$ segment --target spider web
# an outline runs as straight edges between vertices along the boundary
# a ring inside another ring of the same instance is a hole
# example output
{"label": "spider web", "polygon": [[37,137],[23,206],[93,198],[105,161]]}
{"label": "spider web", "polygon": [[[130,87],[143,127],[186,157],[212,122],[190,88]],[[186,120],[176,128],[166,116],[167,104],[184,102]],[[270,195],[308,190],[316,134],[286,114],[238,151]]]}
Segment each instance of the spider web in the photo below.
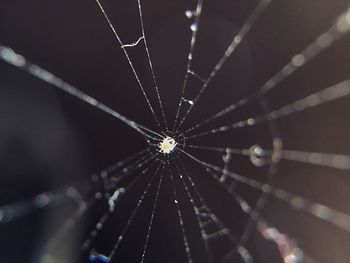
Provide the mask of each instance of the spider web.
{"label": "spider web", "polygon": [[[227,34],[218,46],[210,42],[218,29],[229,30],[210,11],[214,4],[201,0],[181,7],[182,13],[152,35],[147,29],[147,16],[153,13],[147,9],[147,4],[137,0],[121,11],[132,12],[137,20],[130,28],[113,16],[111,2],[95,0],[92,6],[95,14],[100,16],[104,25],[115,42],[111,48],[118,49],[118,59],[127,60],[124,66],[131,76],[144,107],[138,110],[150,115],[141,120],[118,110],[118,104],[112,107],[29,60],[25,56],[4,45],[0,45],[0,59],[87,104],[129,127],[133,131],[142,138],[146,148],[90,176],[38,194],[31,198],[3,205],[0,209],[0,223],[5,226],[27,216],[35,210],[53,209],[62,206],[72,206],[60,223],[45,240],[34,261],[43,262],[243,262],[345,262],[349,256],[346,248],[349,243],[350,219],[348,184],[350,165],[347,137],[349,127],[346,114],[349,109],[350,81],[346,61],[336,69],[337,73],[327,67],[337,67],[337,59],[348,51],[350,24],[350,11],[347,7],[326,22],[323,28],[309,37],[301,37],[300,43],[291,43],[290,54],[262,74],[253,73],[248,61],[253,61],[254,52],[249,49],[252,41],[260,38],[259,32],[267,29],[258,26],[283,4],[268,0],[261,0],[249,3],[246,14],[236,26],[230,26],[231,33]],[[177,141],[176,149],[168,155],[159,153],[159,143],[168,135]],[[180,81],[169,82],[169,73],[182,76]],[[174,59],[174,72],[163,60]],[[78,247],[64,243],[74,236]],[[174,26],[186,31],[186,36],[174,30]],[[84,230],[76,230],[89,219]],[[179,42],[186,46],[180,46],[178,51],[174,50]],[[241,86],[236,91],[229,86]],[[130,42],[129,30],[134,34]],[[177,61],[178,52],[183,55]],[[211,101],[219,98],[219,104]],[[211,44],[215,47],[211,54]]]}

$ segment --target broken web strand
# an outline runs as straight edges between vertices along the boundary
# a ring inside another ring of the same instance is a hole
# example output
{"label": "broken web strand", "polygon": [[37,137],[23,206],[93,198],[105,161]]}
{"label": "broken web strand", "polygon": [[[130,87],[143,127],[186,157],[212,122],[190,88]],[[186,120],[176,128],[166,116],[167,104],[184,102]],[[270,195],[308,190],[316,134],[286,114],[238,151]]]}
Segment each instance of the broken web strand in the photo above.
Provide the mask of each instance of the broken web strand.
{"label": "broken web strand", "polygon": [[[56,233],[47,243],[44,249],[45,253],[43,254],[40,262],[46,262],[55,258],[53,254],[58,244],[64,236],[66,236],[77,224],[85,214],[89,208],[93,205],[96,200],[100,198],[95,194],[88,198],[90,200],[86,201],[79,195],[76,198],[79,205],[75,213],[65,221],[63,225]],[[136,170],[141,167],[149,161],[149,158],[148,160],[138,165],[135,169]],[[91,234],[94,235],[94,230]]]}
{"label": "broken web strand", "polygon": [[[247,214],[253,222],[252,225],[256,226],[256,229],[260,235],[261,234],[264,239],[268,241],[271,240],[275,242],[285,263],[296,262],[312,263],[314,260],[304,252],[301,248],[297,246],[297,242],[289,238],[286,234],[282,234],[280,230],[275,227],[264,218],[262,216],[259,211],[253,208],[249,205],[248,201],[243,198],[238,194],[235,191],[232,187],[232,183],[228,185],[222,182],[222,173],[220,173],[220,176],[215,173],[209,169],[204,170],[219,183],[233,198],[237,202],[241,209],[243,213]],[[246,242],[250,235],[249,231],[245,231],[244,230],[236,249],[244,248]],[[261,229],[264,224],[265,229]],[[233,182],[237,182],[234,179]],[[293,259],[295,261],[290,261]],[[287,248],[289,249],[282,249]]]}
{"label": "broken web strand", "polygon": [[188,53],[186,70],[180,99],[177,108],[176,115],[174,123],[173,129],[174,131],[177,125],[180,112],[183,101],[185,101],[189,102],[190,101],[184,99],[186,87],[187,87],[188,78],[191,71],[191,67],[192,63],[194,49],[196,42],[197,38],[197,34],[200,20],[200,17],[202,12],[203,0],[198,0],[197,3],[196,10],[194,11],[189,11],[191,10],[186,11],[186,16],[189,18],[195,17],[194,22],[191,26],[192,34],[190,45],[189,53]]}
{"label": "broken web strand", "polygon": [[281,108],[272,111],[260,116],[252,117],[242,121],[236,122],[230,125],[227,125],[207,131],[193,135],[187,137],[188,139],[216,133],[225,132],[232,129],[239,128],[256,125],[267,121],[272,120],[278,119],[295,113],[333,101],[350,95],[350,80],[347,80],[330,87],[329,87],[305,97],[294,102],[281,107]]}
{"label": "broken web strand", "polygon": [[[56,233],[53,237],[49,239],[43,251],[45,252],[41,257],[41,262],[46,262],[51,261],[55,259],[53,252],[62,238],[68,234],[77,224],[87,211],[94,203],[97,199],[101,199],[102,195],[98,195],[99,192],[92,191],[87,201],[85,201],[80,193],[76,191],[71,191],[76,189],[70,189],[70,192],[73,199],[78,203],[78,207],[73,215],[66,220],[63,225]],[[127,169],[127,171],[133,172],[133,171],[143,167],[147,163],[151,160],[155,158],[155,155],[145,160],[145,156],[138,159],[133,167],[133,170]],[[104,183],[106,183],[106,178],[108,179],[106,171],[101,172],[101,177]],[[127,168],[124,168],[123,170],[123,171]]]}
{"label": "broken web strand", "polygon": [[[69,231],[75,227],[78,222],[92,205],[95,201],[95,199],[99,199],[94,190],[89,193],[90,197],[87,198],[87,202],[82,195],[75,187],[69,187],[66,192],[66,193],[72,200],[78,204],[77,208],[73,215],[68,218],[63,224],[61,228],[57,231],[55,235],[47,241],[44,250],[43,248],[44,253],[41,256],[41,262],[46,262],[49,260],[53,260],[54,258],[53,252],[58,244],[58,243]],[[127,162],[132,158],[140,153],[137,154],[126,159]],[[105,180],[110,178],[102,177],[103,181],[107,181]],[[39,195],[42,197],[44,195]]]}
{"label": "broken web strand", "polygon": [[168,169],[170,176],[172,187],[174,199],[174,201],[176,208],[180,225],[183,239],[185,251],[186,251],[187,261],[189,263],[193,263],[193,261],[190,248],[188,239],[185,228],[184,223],[183,217],[179,203],[179,201],[177,193],[173,176],[173,173],[170,167],[170,165],[169,158],[167,159]]}
{"label": "broken web strand", "polygon": [[[64,236],[77,224],[79,219],[85,214],[87,210],[91,207],[95,200],[93,199],[100,199],[99,195],[94,194],[94,198],[90,198],[90,202],[85,202],[79,197],[80,204],[73,216],[66,220],[63,226],[54,237],[50,239],[47,243],[48,244],[45,251],[49,251],[50,252],[54,250],[60,239]],[[146,164],[157,157],[158,153],[157,153],[151,157],[143,161],[144,157],[137,163],[130,168],[125,168],[122,170],[129,173],[126,175],[131,175],[135,171],[141,168]],[[97,224],[95,229],[90,233],[90,237],[96,237],[99,231],[103,226],[105,221],[109,217],[103,216],[99,223],[102,224]],[[128,186],[126,189],[120,188],[118,189],[124,189],[123,193],[126,193],[133,185],[137,183],[137,182],[155,162],[153,162],[150,166],[146,168],[141,172],[141,176],[136,177]],[[42,258],[42,262],[46,262],[54,258],[50,253],[45,253]],[[93,259],[97,256],[93,253]],[[105,189],[107,196],[107,189]],[[106,258],[104,255],[103,257],[105,260]]]}
{"label": "broken web strand", "polygon": [[153,221],[155,214],[156,208],[158,203],[158,199],[161,186],[163,180],[164,170],[164,166],[163,164],[161,174],[157,189],[156,196],[154,202],[150,219],[147,232],[145,243],[141,259],[141,261],[139,262],[143,263],[144,262],[147,249],[151,232],[152,227],[153,225]]}
{"label": "broken web strand", "polygon": [[[60,203],[73,198],[72,193],[76,192],[79,185],[85,184],[85,182],[80,182],[76,186],[70,185],[59,188],[41,193],[32,198],[28,200],[23,200],[10,204],[5,205],[0,207],[0,224],[4,224],[12,221],[16,219],[24,216],[35,210],[41,209],[45,209],[55,204],[60,204]],[[146,150],[143,150],[132,156],[109,167],[102,170],[101,175],[101,181],[97,174],[90,175],[90,179],[93,184],[100,184],[108,179],[108,175],[116,170],[116,169],[121,167],[134,158],[138,157],[146,152]]]}
{"label": "broken web strand", "polygon": [[[56,232],[53,237],[48,240],[44,249],[43,249],[45,253],[42,256],[41,262],[47,262],[48,259],[54,259],[53,253],[58,244],[61,239],[65,236],[75,227],[91,206],[95,203],[96,199],[100,199],[100,195],[96,195],[96,192],[92,191],[87,199],[89,201],[85,201],[81,194],[76,191],[72,192],[73,199],[78,203],[78,207],[72,216],[71,216],[64,222],[62,227]],[[154,158],[154,156],[142,162],[135,167],[134,170],[141,168],[148,162]]]}
{"label": "broken web strand", "polygon": [[[119,195],[125,196],[123,195],[128,192],[128,190],[134,186],[149,170],[157,161],[153,161],[150,165],[141,172],[141,176],[137,176],[126,188],[122,187],[114,187],[115,190],[112,196],[117,192],[121,193],[117,196],[117,199],[113,200],[113,204],[111,207],[110,199],[111,201],[111,197],[109,198],[108,203],[109,206],[104,214],[98,221],[96,224],[94,229],[90,232],[89,236],[84,242],[82,248],[82,250],[87,250],[90,246],[92,242],[99,233],[102,228],[103,228],[105,223],[109,217],[115,210],[116,203],[119,202],[120,198]],[[155,157],[154,155],[153,160]]]}
{"label": "broken web strand", "polygon": [[[250,187],[267,194],[277,199],[285,202],[295,209],[304,211],[313,216],[320,219],[348,232],[350,232],[350,215],[339,211],[332,208],[309,200],[299,195],[291,193],[267,183],[263,183],[258,181],[230,171],[226,171],[227,175],[231,178]],[[221,173],[223,172],[223,169],[219,167],[209,163],[205,162],[190,154],[181,149],[177,149],[185,155],[196,162],[200,164],[205,170],[205,167]]]}
{"label": "broken web strand", "polygon": [[[209,240],[214,239],[225,236],[228,237],[235,246],[238,244],[238,239],[222,221],[214,214],[206,203],[203,197],[200,193],[196,185],[181,160],[178,154],[176,154],[180,165],[182,169],[185,173],[186,177],[189,181],[189,184],[192,188],[195,194],[200,202],[200,206],[195,208],[195,212],[198,213],[199,217],[204,219],[209,217],[209,220],[204,222],[201,220],[200,230],[201,229],[206,246],[210,252]],[[252,263],[253,259],[250,253],[247,249],[243,247],[238,247],[237,251],[242,259],[245,263]],[[214,224],[218,227],[218,231],[212,233],[208,233],[205,229],[208,224]],[[184,185],[186,185],[186,181],[181,177],[183,181]],[[180,174],[182,173],[178,170]],[[189,187],[186,188],[189,189]]]}
{"label": "broken web strand", "polygon": [[337,18],[335,23],[325,32],[318,36],[314,42],[307,46],[304,50],[297,54],[272,77],[255,93],[251,95],[241,99],[237,102],[227,107],[221,111],[199,123],[188,129],[183,133],[186,134],[198,128],[207,123],[225,115],[248,103],[254,99],[262,96],[280,84],[284,80],[313,59],[330,47],[350,31],[350,8]]}
{"label": "broken web strand", "polygon": [[[146,195],[158,172],[160,165],[159,165],[156,170],[154,174],[151,178],[144,191],[137,203],[124,228],[121,233],[116,240],[117,240],[110,253],[108,257],[97,253],[93,248],[91,248],[89,256],[90,261],[94,262],[97,254],[103,257],[106,261],[110,262],[114,256],[119,246],[122,241],[125,234],[137,212],[143,201]],[[103,221],[97,223],[95,229],[90,233],[90,238],[86,240],[83,249],[87,249],[90,245],[93,240],[98,234],[101,229],[102,229],[104,224],[108,217],[112,212],[107,211],[100,221]],[[155,161],[148,167],[142,171],[141,176],[139,176],[130,184],[125,192],[138,182],[138,180],[145,175],[154,164],[159,161]]]}
{"label": "broken web strand", "polygon": [[[159,129],[162,130],[160,123],[151,104],[142,84],[138,75],[129,56],[128,52],[126,51],[125,47],[122,42],[119,35],[116,30],[111,21],[109,17],[105,11],[99,0],[95,0],[98,6],[114,35],[120,45],[132,71],[135,77],[149,107],[156,122]],[[143,36],[143,40],[145,40],[144,35]],[[129,46],[134,46],[133,44]],[[138,43],[139,41],[135,42]]]}
{"label": "broken web strand", "polygon": [[255,8],[252,13],[242,27],[226,50],[224,54],[218,62],[212,71],[207,79],[206,79],[198,93],[186,112],[176,130],[180,129],[183,123],[202,94],[206,89],[212,80],[221,69],[227,60],[233,53],[242,41],[261,15],[262,15],[267,7],[268,7],[272,0],[260,0]]}
{"label": "broken web strand", "polygon": [[[89,238],[87,238],[83,244],[82,249],[85,250],[89,247],[94,238],[98,235],[99,231],[103,228],[104,224],[108,218],[110,214],[114,213],[116,203],[119,201],[119,196],[126,193],[133,185],[135,185],[142,176],[137,176],[127,187],[127,188],[115,186],[114,184],[112,188],[116,190],[112,190],[113,194],[112,196],[109,196],[109,190],[105,188],[105,198],[109,197],[108,201],[108,205],[109,205],[108,211],[104,214],[98,222],[95,227],[95,229],[90,232]],[[123,171],[126,169],[126,173],[127,172],[131,175],[133,171],[137,170],[138,168],[142,168],[145,164],[156,158],[156,156],[152,156],[152,158],[148,159],[142,163],[138,164],[135,164],[134,168],[131,170],[127,168],[124,168]],[[155,162],[152,162],[151,165],[144,169],[141,173],[142,175],[146,173],[149,169]],[[98,199],[100,198],[95,197]]]}
{"label": "broken web strand", "polygon": [[[112,260],[116,253],[126,233],[133,221],[139,209],[143,203],[144,199],[149,191],[149,190],[155,179],[161,166],[161,162],[159,164],[150,180],[142,194],[138,200],[138,201],[127,222],[121,233],[122,234],[119,234],[113,247],[108,257],[110,261]],[[147,171],[142,174],[146,174],[149,169],[147,169]]]}
{"label": "broken web strand", "polygon": [[138,9],[140,20],[142,33],[142,37],[140,39],[142,38],[144,42],[145,46],[145,48],[149,64],[156,93],[156,94],[161,112],[165,128],[167,130],[168,128],[164,110],[163,103],[162,103],[159,90],[155,74],[153,67],[153,64],[151,58],[150,53],[147,42],[145,34],[144,24],[143,17],[142,9],[140,0],[138,0]]}
{"label": "broken web strand", "polygon": [[144,38],[142,35],[138,40],[133,43],[129,44],[123,44],[121,47],[121,48],[134,47],[138,45]]}
{"label": "broken web strand", "polygon": [[[25,59],[22,55],[18,54],[10,48],[5,46],[0,45],[0,59],[4,61],[9,64],[21,69],[26,72],[39,79],[83,101],[90,105],[107,113],[123,122],[135,130],[146,138],[155,139],[154,135],[161,138],[164,137],[158,133],[135,122],[122,115],[116,111],[98,101],[94,98],[85,93],[73,86],[62,80],[46,70],[35,64]],[[148,134],[149,132],[152,136]]]}

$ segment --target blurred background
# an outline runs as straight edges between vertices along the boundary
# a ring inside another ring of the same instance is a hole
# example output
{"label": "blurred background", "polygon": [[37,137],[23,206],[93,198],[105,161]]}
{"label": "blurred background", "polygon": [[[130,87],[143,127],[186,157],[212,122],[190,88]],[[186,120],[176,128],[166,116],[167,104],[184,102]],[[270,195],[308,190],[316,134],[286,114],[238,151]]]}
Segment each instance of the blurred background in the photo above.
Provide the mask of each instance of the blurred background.
{"label": "blurred background", "polygon": [[[88,251],[82,251],[81,246],[108,207],[107,189],[91,183],[92,175],[117,162],[123,160],[148,146],[147,141],[127,125],[107,114],[65,93],[21,70],[0,60],[0,205],[3,206],[32,199],[41,193],[78,185],[79,194],[70,196],[88,201],[98,193],[103,195],[93,200],[86,212],[66,234],[61,231],[63,225],[74,214],[80,203],[67,198],[42,209],[30,209],[21,217],[0,221],[0,262],[88,262],[91,249],[107,255],[124,227],[148,182],[147,178],[143,179],[123,197]],[[0,44],[11,48],[29,60],[131,119],[155,131],[160,132],[124,55],[95,1],[39,1],[0,0]],[[184,131],[258,89],[297,54],[330,28],[350,6],[347,0],[272,1],[272,2],[207,88],[180,130]],[[344,98],[272,121],[216,134],[190,139],[185,143],[212,147],[245,149],[258,144],[264,149],[273,149],[273,139],[281,138],[284,149],[346,155],[350,155],[349,97]],[[268,197],[259,213],[307,254],[309,258],[286,261],[275,241],[264,238],[258,228],[251,229],[244,245],[256,262],[349,262],[350,235],[347,231],[277,199]],[[142,3],[145,32],[168,124],[174,122],[186,70],[188,52],[192,34],[190,27],[193,21],[185,16],[185,11],[196,9],[197,1],[149,0]],[[302,162],[283,160],[257,167],[246,156],[234,155],[228,165],[229,170],[259,181],[270,184],[346,214],[350,214],[350,188],[349,169],[339,169]],[[350,75],[350,33],[343,37],[283,81],[263,98],[255,99],[250,103],[199,129],[195,133],[205,131],[252,117],[261,115],[348,79]],[[192,68],[201,78],[207,78],[212,70],[259,1],[253,0],[204,0]],[[165,171],[145,262],[183,262],[187,261],[169,173]],[[201,167],[183,154],[181,160],[211,209],[239,240],[250,218],[224,188]],[[150,197],[146,199],[112,262],[140,262],[157,187],[150,187]],[[123,0],[116,1],[104,0],[101,2],[124,44],[134,43],[142,35],[137,1]],[[208,262],[199,228],[181,181],[177,179],[175,183],[194,262]],[[127,50],[152,104],[158,105],[144,43]],[[244,262],[235,250],[237,244],[226,238],[211,241],[214,262]],[[188,149],[190,153],[202,160],[223,168],[223,153]],[[235,189],[254,208],[262,193],[244,184],[236,184]],[[190,77],[186,99],[193,99],[203,85],[198,78]],[[47,249],[56,256],[45,257]],[[159,109],[155,107],[157,117],[161,117]]]}

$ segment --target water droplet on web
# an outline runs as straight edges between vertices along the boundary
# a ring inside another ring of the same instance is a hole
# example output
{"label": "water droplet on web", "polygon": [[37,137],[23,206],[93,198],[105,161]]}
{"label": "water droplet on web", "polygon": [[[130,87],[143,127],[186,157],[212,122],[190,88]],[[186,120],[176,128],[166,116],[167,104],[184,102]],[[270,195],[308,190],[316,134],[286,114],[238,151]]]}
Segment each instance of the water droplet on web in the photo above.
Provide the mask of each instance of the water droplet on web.
{"label": "water droplet on web", "polygon": [[196,31],[197,31],[198,27],[197,23],[193,23],[190,27],[190,28],[193,32]]}
{"label": "water droplet on web", "polygon": [[299,55],[294,56],[292,60],[292,64],[297,67],[298,67],[302,66],[305,62],[305,58],[304,56],[299,54]]}
{"label": "water droplet on web", "polygon": [[239,44],[242,40],[241,36],[237,36],[234,38],[234,42],[237,44]]}
{"label": "water droplet on web", "polygon": [[3,59],[4,59],[9,63],[14,65],[15,66],[20,67],[25,66],[26,62],[25,58],[24,57],[20,55],[15,53],[12,49],[8,48],[3,48],[5,49],[0,50],[0,54]]}
{"label": "water droplet on web", "polygon": [[231,158],[231,152],[230,148],[226,148],[225,150],[225,154],[222,156],[223,160],[225,163],[229,161]]}
{"label": "water droplet on web", "polygon": [[249,118],[247,121],[247,124],[250,125],[254,125],[255,124],[255,120],[253,118]]}
{"label": "water droplet on web", "polygon": [[187,10],[186,9],[185,14],[187,18],[192,18],[193,16],[194,15],[192,10]]}
{"label": "water droplet on web", "polygon": [[265,158],[264,157],[264,153],[265,153],[263,149],[258,145],[254,145],[250,147],[249,152],[250,159],[253,164],[257,166],[263,166],[266,162]]}

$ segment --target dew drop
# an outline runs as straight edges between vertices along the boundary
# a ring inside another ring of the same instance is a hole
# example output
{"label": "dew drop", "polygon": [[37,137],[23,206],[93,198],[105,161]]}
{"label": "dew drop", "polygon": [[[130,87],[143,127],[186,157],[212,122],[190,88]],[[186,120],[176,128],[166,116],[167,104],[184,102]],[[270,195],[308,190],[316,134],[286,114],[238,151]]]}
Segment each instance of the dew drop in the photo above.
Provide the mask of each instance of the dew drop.
{"label": "dew drop", "polygon": [[299,55],[294,56],[292,60],[292,64],[297,67],[298,67],[302,66],[305,62],[305,57],[303,55],[299,54]]}
{"label": "dew drop", "polygon": [[197,23],[193,23],[190,27],[193,32],[196,31],[197,31],[198,27]]}
{"label": "dew drop", "polygon": [[193,11],[189,10],[186,10],[185,13],[186,17],[190,19],[191,18],[193,17]]}

